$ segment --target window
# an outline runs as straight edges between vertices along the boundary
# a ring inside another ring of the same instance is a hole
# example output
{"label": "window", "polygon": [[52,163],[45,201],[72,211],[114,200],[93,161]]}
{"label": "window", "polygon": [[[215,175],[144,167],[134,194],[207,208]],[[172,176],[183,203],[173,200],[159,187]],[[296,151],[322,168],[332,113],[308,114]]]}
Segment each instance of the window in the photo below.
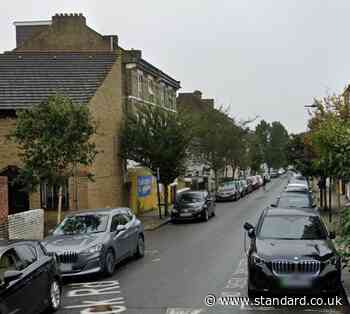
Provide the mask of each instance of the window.
{"label": "window", "polygon": [[37,257],[35,249],[31,246],[27,245],[20,245],[15,248],[15,250],[19,259],[19,261],[16,266],[17,270],[22,270],[33,264],[33,263],[37,261]]}
{"label": "window", "polygon": [[[41,186],[41,207],[45,209],[57,209],[58,205],[58,197],[59,187],[56,185],[53,186],[46,183],[42,183]],[[68,183],[68,179],[65,184],[63,186],[62,209],[67,209],[69,208],[69,204]]]}
{"label": "window", "polygon": [[258,234],[259,238],[275,239],[296,240],[315,240],[326,239],[327,235],[324,227],[318,216],[286,215],[274,215],[272,216],[266,216],[261,226]]}
{"label": "window", "polygon": [[137,87],[138,93],[138,97],[141,98],[143,97],[143,76],[142,72],[138,72],[138,83]]}
{"label": "window", "polygon": [[117,231],[116,230],[118,225],[125,225],[130,221],[130,217],[126,214],[122,213],[121,214],[117,214],[114,216],[113,216],[111,224],[111,232]]}
{"label": "window", "polygon": [[16,252],[12,247],[11,249],[7,250],[0,258],[0,284],[1,286],[4,282],[4,275],[6,271],[13,270],[17,270],[16,264],[18,263],[19,259],[19,258]]}

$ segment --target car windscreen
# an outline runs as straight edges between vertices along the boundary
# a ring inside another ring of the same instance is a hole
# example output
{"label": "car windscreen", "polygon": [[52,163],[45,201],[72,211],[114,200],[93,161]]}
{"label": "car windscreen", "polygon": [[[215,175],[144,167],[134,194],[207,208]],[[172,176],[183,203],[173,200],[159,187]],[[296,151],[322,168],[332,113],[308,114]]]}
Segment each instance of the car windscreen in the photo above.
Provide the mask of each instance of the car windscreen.
{"label": "car windscreen", "polygon": [[282,196],[277,202],[277,206],[283,208],[308,208],[312,207],[311,201],[309,197],[306,195],[292,195],[288,196]]}
{"label": "car windscreen", "polygon": [[235,189],[236,185],[236,183],[231,181],[232,182],[224,182],[220,184],[218,189],[219,191],[222,190],[226,190]]}
{"label": "car windscreen", "polygon": [[202,193],[182,193],[184,194],[180,194],[177,199],[177,202],[182,203],[194,203],[201,202],[205,199],[204,198]]}
{"label": "car windscreen", "polygon": [[327,235],[325,228],[320,220],[318,216],[296,215],[272,215],[270,216],[266,216],[263,221],[259,228],[258,233],[258,237],[262,239],[297,240],[311,240],[326,239]]}
{"label": "car windscreen", "polygon": [[88,234],[92,233],[105,232],[107,228],[108,220],[109,216],[105,214],[87,214],[85,215],[79,215],[66,217],[62,222],[56,229],[53,234],[56,235],[81,234]]}

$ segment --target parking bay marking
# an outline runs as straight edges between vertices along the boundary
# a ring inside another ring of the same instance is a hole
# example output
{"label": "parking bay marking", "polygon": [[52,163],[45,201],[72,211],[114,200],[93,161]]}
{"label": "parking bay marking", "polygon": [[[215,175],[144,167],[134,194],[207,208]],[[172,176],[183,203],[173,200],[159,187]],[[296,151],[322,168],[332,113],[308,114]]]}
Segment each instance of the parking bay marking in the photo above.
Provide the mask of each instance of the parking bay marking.
{"label": "parking bay marking", "polygon": [[[72,298],[89,297],[115,294],[121,294],[119,281],[101,281],[99,282],[76,283],[69,285],[72,289],[67,292],[67,297]],[[81,309],[80,314],[85,314],[96,313],[96,310],[102,314],[110,314],[121,313],[126,311],[125,300],[122,296],[101,300],[84,300],[79,304],[74,305],[70,305],[63,307],[66,309]]]}

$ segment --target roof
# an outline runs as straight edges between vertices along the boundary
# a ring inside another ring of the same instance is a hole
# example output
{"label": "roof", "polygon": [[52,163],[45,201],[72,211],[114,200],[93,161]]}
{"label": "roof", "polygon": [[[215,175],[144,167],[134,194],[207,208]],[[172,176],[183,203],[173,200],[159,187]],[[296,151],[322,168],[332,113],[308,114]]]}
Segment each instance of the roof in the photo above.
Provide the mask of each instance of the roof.
{"label": "roof", "polygon": [[319,216],[319,214],[313,210],[311,212],[309,208],[304,209],[300,208],[297,209],[293,208],[268,208],[265,213],[267,217],[268,216],[271,216],[276,215],[281,216],[285,215],[286,216]]}
{"label": "roof", "polygon": [[115,53],[107,52],[43,52],[20,52],[14,53],[10,53],[0,54],[0,110],[9,109],[19,109],[27,108],[45,101],[49,96],[58,93],[70,97],[75,103],[87,104],[102,83],[109,72],[117,57]]}
{"label": "roof", "polygon": [[122,207],[118,208],[108,208],[90,209],[85,209],[77,211],[70,212],[67,216],[71,216],[87,214],[111,214],[125,212],[130,210],[130,209],[125,207]]}

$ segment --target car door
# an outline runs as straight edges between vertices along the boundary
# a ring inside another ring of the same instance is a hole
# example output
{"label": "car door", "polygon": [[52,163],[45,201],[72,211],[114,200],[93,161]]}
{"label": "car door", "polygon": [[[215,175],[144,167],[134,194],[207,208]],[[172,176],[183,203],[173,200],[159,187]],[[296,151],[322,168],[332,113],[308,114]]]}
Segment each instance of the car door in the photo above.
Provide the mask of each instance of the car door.
{"label": "car door", "polygon": [[124,213],[125,217],[128,221],[126,227],[127,225],[128,237],[128,254],[133,254],[137,245],[138,238],[139,232],[139,225],[135,216],[129,211],[128,211]]}
{"label": "car door", "polygon": [[[35,285],[31,279],[29,270],[22,267],[21,265],[24,265],[25,261],[21,260],[16,251],[13,247],[7,250],[1,257],[1,273],[2,277],[1,288],[1,293],[2,301],[8,313],[19,314],[35,313],[38,297],[36,294]],[[5,272],[11,270],[17,270],[22,272],[22,276],[18,279],[13,281],[6,286],[5,285],[3,280],[3,276]]]}
{"label": "car door", "polygon": [[117,230],[119,225],[124,225],[126,224],[125,219],[121,214],[122,213],[117,213],[112,217],[111,226],[110,232],[112,233],[113,244],[116,254],[116,258],[118,261],[121,260],[127,255],[128,251],[128,238],[127,229],[119,231]]}
{"label": "car door", "polygon": [[37,301],[36,308],[36,312],[39,312],[39,310],[42,310],[46,295],[49,294],[47,290],[49,286],[49,269],[48,258],[44,258],[40,259],[35,244],[28,243],[21,245],[15,247],[17,254],[22,261],[27,272],[30,273],[30,278],[31,284],[35,289]]}

